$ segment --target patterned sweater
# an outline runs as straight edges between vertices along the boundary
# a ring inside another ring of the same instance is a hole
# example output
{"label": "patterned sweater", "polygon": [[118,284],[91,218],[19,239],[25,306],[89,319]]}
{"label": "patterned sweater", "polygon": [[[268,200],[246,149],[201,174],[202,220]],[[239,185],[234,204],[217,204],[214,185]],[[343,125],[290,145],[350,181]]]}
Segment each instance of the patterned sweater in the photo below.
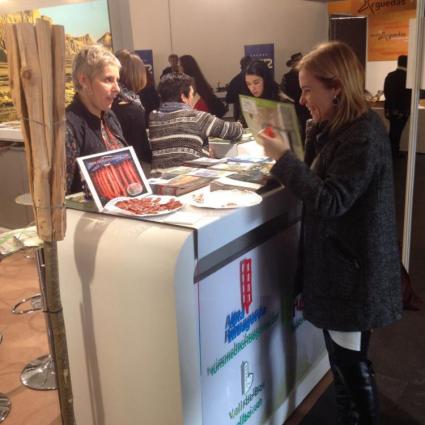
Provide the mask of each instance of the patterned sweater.
{"label": "patterned sweater", "polygon": [[154,111],[150,114],[149,125],[149,136],[152,152],[152,169],[165,168],[182,165],[186,161],[192,160],[204,156],[209,156],[208,147],[208,137],[214,137],[237,141],[242,135],[242,126],[240,123],[224,121],[208,113],[195,110],[186,104],[174,102],[162,103],[159,111]]}

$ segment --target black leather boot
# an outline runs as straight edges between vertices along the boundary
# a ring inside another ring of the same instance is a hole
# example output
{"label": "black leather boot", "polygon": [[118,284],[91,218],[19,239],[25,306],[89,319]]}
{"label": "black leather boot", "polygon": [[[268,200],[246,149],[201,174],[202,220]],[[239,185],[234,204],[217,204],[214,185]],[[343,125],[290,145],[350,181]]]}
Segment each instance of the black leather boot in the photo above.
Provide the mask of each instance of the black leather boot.
{"label": "black leather boot", "polygon": [[355,404],[358,415],[358,425],[380,425],[379,410],[379,403],[376,386],[374,378],[374,374],[369,361],[360,361],[360,362],[343,367],[336,368],[340,374],[351,396],[351,399]]}
{"label": "black leather boot", "polygon": [[357,425],[358,421],[358,414],[356,410],[355,406],[349,394],[346,386],[342,378],[336,369],[332,368],[334,379],[334,384],[336,395],[337,418],[336,425]]}

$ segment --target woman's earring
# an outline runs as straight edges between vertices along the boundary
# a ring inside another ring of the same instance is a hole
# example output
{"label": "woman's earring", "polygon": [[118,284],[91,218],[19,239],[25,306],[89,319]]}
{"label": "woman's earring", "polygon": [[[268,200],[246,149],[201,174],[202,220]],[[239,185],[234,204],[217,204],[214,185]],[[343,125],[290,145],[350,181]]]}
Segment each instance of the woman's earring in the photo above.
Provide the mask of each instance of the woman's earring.
{"label": "woman's earring", "polygon": [[334,106],[338,105],[339,101],[338,97],[336,96],[335,95],[332,101],[333,105],[336,105]]}

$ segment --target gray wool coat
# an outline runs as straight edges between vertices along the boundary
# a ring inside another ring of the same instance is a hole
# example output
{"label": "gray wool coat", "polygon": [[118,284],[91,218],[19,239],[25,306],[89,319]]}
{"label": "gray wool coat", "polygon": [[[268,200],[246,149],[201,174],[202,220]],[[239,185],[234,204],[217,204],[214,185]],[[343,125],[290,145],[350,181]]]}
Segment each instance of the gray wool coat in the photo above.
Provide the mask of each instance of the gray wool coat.
{"label": "gray wool coat", "polygon": [[320,133],[318,127],[310,121],[307,127],[305,162],[300,161],[292,152],[286,152],[276,163],[270,172],[302,201],[304,205],[301,259],[305,318],[319,328],[343,331],[361,331],[388,325],[401,317],[402,309],[400,263],[396,231],[393,185],[392,163],[389,139],[379,116],[371,110],[330,137]]}

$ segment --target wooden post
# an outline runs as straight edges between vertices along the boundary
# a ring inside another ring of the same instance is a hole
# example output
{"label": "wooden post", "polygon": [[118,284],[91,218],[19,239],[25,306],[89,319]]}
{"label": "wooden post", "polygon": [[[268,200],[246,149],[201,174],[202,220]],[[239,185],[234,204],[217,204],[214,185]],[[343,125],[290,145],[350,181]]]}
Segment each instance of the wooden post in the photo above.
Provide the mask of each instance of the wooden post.
{"label": "wooden post", "polygon": [[43,245],[45,262],[46,278],[46,284],[44,302],[44,310],[47,315],[48,325],[52,336],[51,353],[55,367],[62,421],[63,425],[74,425],[75,421],[73,407],[73,399],[66,336],[60,293],[57,251],[57,241],[45,241]]}
{"label": "wooden post", "polygon": [[56,26],[52,28],[47,21],[38,20],[35,28],[27,23],[8,25],[6,43],[7,47],[12,97],[21,119],[21,126],[24,137],[29,181],[39,236],[43,241],[46,277],[43,283],[44,308],[51,337],[50,345],[55,366],[62,420],[63,425],[75,425],[72,390],[65,329],[60,293],[57,251],[57,240],[62,240],[65,235],[65,209],[64,205],[65,189],[65,80],[64,65],[65,37],[63,27]]}

